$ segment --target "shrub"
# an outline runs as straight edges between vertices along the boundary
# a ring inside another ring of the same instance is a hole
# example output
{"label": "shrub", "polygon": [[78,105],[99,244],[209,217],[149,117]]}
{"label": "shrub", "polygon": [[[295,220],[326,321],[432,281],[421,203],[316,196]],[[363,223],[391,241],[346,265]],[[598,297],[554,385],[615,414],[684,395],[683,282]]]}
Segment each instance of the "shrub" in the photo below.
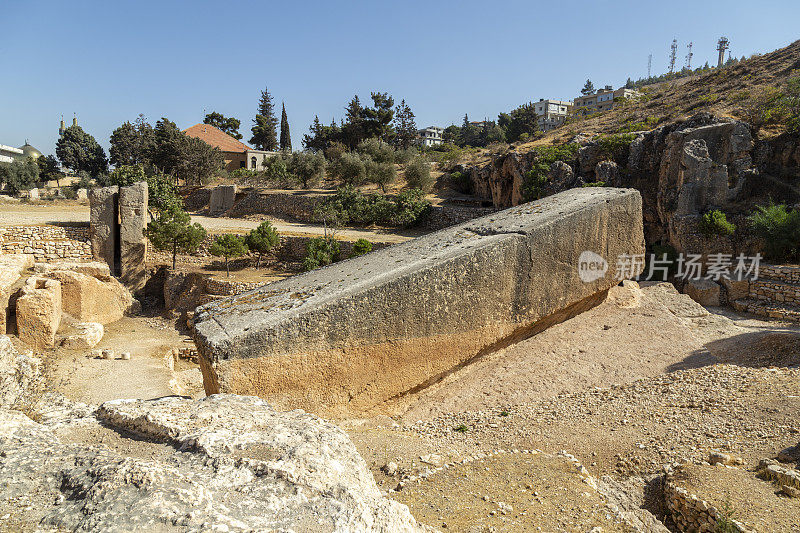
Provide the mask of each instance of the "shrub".
{"label": "shrub", "polygon": [[395,225],[404,226],[412,226],[420,221],[430,208],[430,203],[426,200],[424,192],[420,189],[410,189],[402,192],[395,198],[396,209],[392,221]]}
{"label": "shrub", "polygon": [[343,154],[347,152],[347,147],[342,143],[338,141],[334,141],[324,151],[325,158],[329,161],[335,161],[339,159]]}
{"label": "shrub", "polygon": [[245,237],[245,243],[250,251],[258,254],[256,269],[260,267],[260,263],[263,255],[270,252],[279,242],[280,238],[277,232],[269,221],[264,221],[257,227],[251,230],[249,234]]}
{"label": "shrub", "polygon": [[279,183],[285,184],[290,181],[292,176],[289,172],[286,158],[281,154],[268,158],[264,166],[263,176],[267,180]]}
{"label": "shrub", "polygon": [[583,184],[582,187],[586,188],[591,187],[604,187],[606,186],[606,182],[602,181],[598,181],[594,182],[588,182]]}
{"label": "shrub", "polygon": [[365,164],[361,156],[356,153],[348,152],[343,154],[340,158],[331,164],[331,170],[333,175],[347,185],[355,186],[363,184],[366,178],[366,169]]}
{"label": "shrub", "polygon": [[366,180],[370,182],[379,185],[384,194],[386,191],[386,186],[394,182],[396,178],[396,169],[394,163],[390,162],[379,162],[368,158],[365,163]]}
{"label": "shrub", "polygon": [[525,143],[530,141],[531,137],[531,135],[527,132],[521,134],[517,140],[521,143]]}
{"label": "shrub", "polygon": [[470,195],[474,193],[474,185],[471,178],[469,174],[456,171],[450,174],[450,178],[455,189],[462,193]]}
{"label": "shrub", "polygon": [[411,226],[420,221],[430,205],[422,191],[418,189],[405,190],[393,198],[383,195],[364,195],[353,187],[347,186],[337,190],[336,194],[325,201],[315,211],[317,219],[331,225],[343,225],[349,222],[359,225],[367,225],[376,224],[380,225]]}
{"label": "shrub", "polygon": [[288,164],[288,171],[297,178],[305,189],[319,184],[324,176],[325,166],[325,159],[322,154],[307,151],[305,152],[295,152],[291,154]]}
{"label": "shrub", "polygon": [[357,151],[364,156],[368,156],[376,163],[395,163],[395,151],[391,145],[374,137],[365,140],[358,144]]}
{"label": "shrub", "polygon": [[64,186],[59,188],[61,194],[64,198],[68,199],[73,200],[77,199],[77,190],[68,186]]}
{"label": "shrub", "polygon": [[372,251],[373,247],[371,242],[365,239],[359,238],[353,245],[351,253],[351,257],[355,257],[359,256],[364,255]]}
{"label": "shrub", "polygon": [[717,209],[704,213],[699,222],[699,228],[702,234],[707,237],[722,236],[730,236],[735,232],[736,226],[727,220],[725,213]]}
{"label": "shrub", "polygon": [[425,158],[420,156],[412,160],[405,168],[405,178],[410,188],[420,189],[427,192],[432,188],[434,181],[430,173],[430,166],[428,162]]}
{"label": "shrub", "polygon": [[800,76],[796,76],[788,80],[783,88],[774,90],[765,97],[761,106],[764,121],[768,123],[780,123],[785,125],[788,132],[792,133],[796,133],[800,132]]}
{"label": "shrub", "polygon": [[621,134],[601,135],[597,141],[602,156],[619,164],[623,164],[631,143],[637,136],[631,133],[619,133]]}
{"label": "shrub", "polygon": [[327,236],[312,238],[307,245],[307,254],[303,262],[304,270],[309,271],[330,264],[339,259],[340,249],[340,244],[333,237]]}
{"label": "shrub", "polygon": [[212,255],[225,257],[226,276],[229,276],[229,259],[240,257],[248,253],[248,248],[243,237],[231,234],[224,234],[216,237],[209,250]]}
{"label": "shrub", "polygon": [[12,194],[16,194],[23,190],[30,189],[38,179],[39,175],[39,168],[36,162],[30,159],[26,161],[16,161],[9,163],[4,162],[0,164],[0,184],[5,184],[8,192]]}
{"label": "shrub", "polygon": [[394,156],[394,162],[398,164],[405,165],[410,161],[419,156],[419,151],[412,147],[400,150],[396,150]]}
{"label": "shrub", "polygon": [[568,144],[538,147],[534,150],[536,155],[531,169],[525,173],[523,180],[522,188],[523,200],[527,202],[541,198],[543,196],[544,186],[547,182],[548,174],[553,163],[557,161],[562,161],[567,162],[572,161],[576,158],[578,147],[576,143],[568,143]]}
{"label": "shrub", "polygon": [[800,210],[789,210],[786,205],[770,203],[766,206],[757,206],[756,211],[749,216],[748,220],[755,234],[764,240],[765,253],[770,260],[781,261],[795,261],[800,260]]}

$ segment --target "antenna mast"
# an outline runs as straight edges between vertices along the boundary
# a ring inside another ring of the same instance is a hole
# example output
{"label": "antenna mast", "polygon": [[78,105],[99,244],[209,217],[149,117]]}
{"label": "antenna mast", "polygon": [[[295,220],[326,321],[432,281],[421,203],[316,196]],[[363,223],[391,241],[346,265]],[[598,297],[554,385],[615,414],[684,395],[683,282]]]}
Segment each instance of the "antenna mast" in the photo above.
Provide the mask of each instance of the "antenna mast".
{"label": "antenna mast", "polygon": [[648,59],[647,76],[649,80],[651,77],[652,57],[653,57],[652,54],[649,54]]}
{"label": "antenna mast", "polygon": [[719,53],[718,58],[718,68],[722,68],[725,58],[725,52],[729,47],[729,41],[727,37],[723,36],[718,40],[717,52]]}
{"label": "antenna mast", "polygon": [[675,66],[677,55],[677,50],[678,46],[677,43],[677,39],[673,39],[671,47],[670,60],[669,69],[669,73],[672,74],[674,73]]}
{"label": "antenna mast", "polygon": [[688,51],[688,52],[686,56],[686,68],[691,71],[691,63],[693,55],[692,49],[693,45],[693,42],[691,42],[687,45]]}

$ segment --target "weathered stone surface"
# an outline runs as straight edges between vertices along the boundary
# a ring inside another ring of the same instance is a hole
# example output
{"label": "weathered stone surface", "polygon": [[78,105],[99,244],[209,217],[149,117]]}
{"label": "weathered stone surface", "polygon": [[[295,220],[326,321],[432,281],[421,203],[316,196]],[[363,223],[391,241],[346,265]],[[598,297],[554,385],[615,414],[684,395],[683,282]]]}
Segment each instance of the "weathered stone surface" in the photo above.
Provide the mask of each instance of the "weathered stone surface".
{"label": "weathered stone surface", "polygon": [[94,322],[105,324],[121,319],[131,308],[134,301],[129,291],[119,282],[114,278],[103,280],[77,271],[63,270],[55,270],[44,275],[50,278],[55,279],[61,282],[61,303],[63,311],[79,321]]}
{"label": "weathered stone surface", "polygon": [[0,407],[11,407],[17,404],[24,396],[28,387],[37,376],[40,361],[28,354],[17,353],[10,337],[0,334]]}
{"label": "weathered stone surface", "polygon": [[580,178],[575,175],[571,167],[563,161],[556,161],[551,166],[548,176],[548,182],[545,186],[544,191],[546,195],[556,194],[575,187],[581,186],[583,182]]}
{"label": "weathered stone surface", "polygon": [[55,280],[38,277],[31,277],[26,282],[21,294],[16,303],[16,317],[18,338],[33,349],[40,349],[54,346],[55,336],[61,321],[61,283]]}
{"label": "weathered stone surface", "polygon": [[104,334],[104,328],[102,324],[94,322],[84,322],[74,325],[77,332],[64,338],[62,342],[62,347],[73,350],[82,350],[91,349],[99,343]]}
{"label": "weathered stone surface", "polygon": [[87,200],[88,198],[88,190],[85,188],[79,188],[77,191],[77,200]]}
{"label": "weathered stone surface", "polygon": [[35,263],[34,268],[34,272],[41,274],[47,274],[54,271],[72,271],[91,276],[103,281],[108,281],[112,278],[109,266],[104,262],[97,261],[87,262],[80,262],[64,261],[62,262]]}
{"label": "weathered stone surface", "polygon": [[596,181],[602,182],[606,184],[606,186],[618,186],[619,180],[619,166],[614,162],[605,160],[597,163],[595,167],[595,175]]}
{"label": "weathered stone surface", "polygon": [[[425,530],[413,519],[406,506],[382,497],[368,468],[345,433],[335,426],[301,411],[277,412],[259,398],[218,395],[196,401],[175,397],[149,401],[117,400],[102,405],[96,416],[107,427],[139,434],[139,440],[130,439],[124,450],[139,447],[149,460],[123,456],[103,445],[63,444],[48,425],[37,424],[19,412],[0,409],[0,456],[0,480],[6,501],[34,501],[27,510],[27,522],[72,531],[237,531],[408,532]],[[69,435],[70,426],[60,426],[58,435]],[[93,417],[79,422],[85,427],[91,427]]]}
{"label": "weathered stone surface", "polygon": [[236,185],[222,185],[212,188],[209,204],[209,214],[212,216],[218,216],[228,211],[233,207],[237,190]]}
{"label": "weathered stone surface", "polygon": [[748,297],[750,292],[750,281],[747,279],[738,280],[736,279],[722,278],[721,282],[725,289],[727,294],[727,301],[730,302]]}
{"label": "weathered stone surface", "polygon": [[131,292],[137,292],[143,288],[147,280],[146,264],[147,248],[147,240],[143,233],[147,225],[148,207],[148,189],[147,182],[139,182],[129,186],[119,188],[120,236],[120,280]]}
{"label": "weathered stone surface", "polygon": [[[360,411],[434,381],[461,364],[529,334],[557,316],[569,313],[617,283],[617,256],[643,253],[640,195],[636,191],[606,188],[583,188],[570,191],[457,226],[197,308],[195,319],[195,341],[199,348],[206,391],[257,394],[281,406],[326,411]],[[585,284],[578,275],[579,256],[585,251],[604,253],[609,267],[604,276]],[[626,275],[635,276],[641,268],[635,268]]]}
{"label": "weathered stone surface", "polygon": [[0,334],[5,333],[7,329],[7,318],[9,311],[9,301],[12,295],[14,286],[18,283],[23,273],[34,266],[34,256],[31,254],[0,254]]}
{"label": "weathered stone surface", "polygon": [[118,244],[119,229],[117,207],[119,187],[115,186],[103,187],[89,189],[90,213],[90,230],[89,234],[93,257],[97,260],[106,262],[114,273],[116,258],[115,256]]}
{"label": "weathered stone surface", "polygon": [[695,301],[704,306],[720,306],[720,285],[714,281],[702,279],[688,281],[684,289],[685,293]]}

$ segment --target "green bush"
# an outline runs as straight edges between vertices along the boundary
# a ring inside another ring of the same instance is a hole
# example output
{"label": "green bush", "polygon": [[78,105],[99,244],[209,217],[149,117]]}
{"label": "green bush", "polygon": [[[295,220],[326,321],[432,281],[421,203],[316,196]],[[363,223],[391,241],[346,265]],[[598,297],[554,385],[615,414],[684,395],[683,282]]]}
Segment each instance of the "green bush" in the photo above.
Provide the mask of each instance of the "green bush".
{"label": "green bush", "polygon": [[588,182],[583,184],[582,187],[586,188],[593,187],[604,187],[606,186],[606,182],[602,181],[598,181],[594,182]]}
{"label": "green bush", "polygon": [[717,209],[704,213],[699,222],[699,229],[702,234],[707,237],[722,236],[730,236],[734,234],[736,226],[727,220],[725,213]]}
{"label": "green bush", "polygon": [[317,153],[306,151],[292,153],[288,162],[288,171],[301,183],[303,188],[307,189],[310,187],[317,186],[322,180],[325,170],[325,158],[321,153]]}
{"label": "green bush", "polygon": [[371,242],[365,239],[359,238],[353,245],[350,256],[353,257],[364,255],[372,251],[373,247]]}
{"label": "green bush", "polygon": [[760,106],[764,121],[768,123],[775,123],[784,124],[788,132],[792,133],[796,133],[800,132],[800,75],[789,79],[782,89],[773,89],[764,99]]}
{"label": "green bush", "polygon": [[268,158],[264,166],[263,175],[265,179],[276,183],[287,184],[292,180],[292,175],[289,173],[287,159],[283,154]]}
{"label": "green bush", "polygon": [[430,165],[426,159],[420,156],[412,160],[405,168],[405,178],[410,188],[419,189],[428,192],[432,188],[434,181],[430,173]]}
{"label": "green bush", "polygon": [[450,178],[452,182],[455,189],[464,194],[470,195],[474,193],[474,185],[471,178],[469,174],[456,171],[450,174]]}
{"label": "green bush", "polygon": [[523,200],[527,202],[541,198],[547,181],[547,176],[553,163],[557,161],[571,162],[576,159],[578,147],[576,143],[567,143],[569,144],[537,147],[534,151],[536,155],[531,169],[524,174],[522,188]]}
{"label": "green bush", "polygon": [[240,257],[248,253],[248,247],[243,237],[231,234],[225,234],[216,237],[209,250],[212,255],[225,257],[226,276],[229,276],[229,259]]}
{"label": "green bush", "polygon": [[771,203],[766,206],[757,206],[756,211],[749,216],[748,220],[755,234],[764,240],[764,251],[768,259],[775,261],[800,261],[800,210],[789,210],[785,204],[778,205]]}
{"label": "green bush", "polygon": [[628,151],[631,143],[637,136],[632,133],[619,133],[621,134],[601,135],[597,141],[602,156],[619,164],[624,164],[624,160],[627,156]]}
{"label": "green bush", "polygon": [[367,157],[365,164],[366,179],[369,182],[379,185],[384,194],[386,191],[386,186],[394,182],[396,178],[396,169],[394,163],[390,162],[379,162]]}
{"label": "green bush", "polygon": [[391,163],[395,163],[395,150],[391,145],[377,138],[373,137],[365,140],[358,144],[357,151],[364,156],[368,156],[375,162],[380,164]]}
{"label": "green bush", "polygon": [[420,221],[430,206],[423,192],[418,189],[405,190],[393,198],[383,195],[365,195],[353,187],[347,186],[337,190],[336,194],[325,201],[316,210],[316,218],[330,226],[343,225],[349,223],[360,225],[411,226]]}
{"label": "green bush", "polygon": [[62,196],[67,199],[73,200],[77,199],[77,190],[68,186],[64,186],[59,189]]}
{"label": "green bush", "polygon": [[257,227],[251,230],[249,234],[245,237],[245,242],[250,251],[258,254],[256,269],[259,268],[262,256],[272,250],[280,241],[280,237],[275,229],[269,221],[264,221]]}
{"label": "green bush", "polygon": [[0,184],[5,184],[8,192],[12,194],[16,194],[23,190],[31,189],[39,177],[39,168],[36,162],[31,159],[24,161],[16,161],[9,163],[4,162],[0,164]]}
{"label": "green bush", "polygon": [[354,186],[362,185],[366,179],[366,168],[363,158],[357,153],[347,152],[342,154],[339,158],[331,163],[330,168],[331,174],[347,185]]}
{"label": "green bush", "polygon": [[340,249],[340,243],[332,237],[328,236],[312,238],[307,245],[307,253],[303,263],[304,270],[309,271],[330,264],[339,259]]}

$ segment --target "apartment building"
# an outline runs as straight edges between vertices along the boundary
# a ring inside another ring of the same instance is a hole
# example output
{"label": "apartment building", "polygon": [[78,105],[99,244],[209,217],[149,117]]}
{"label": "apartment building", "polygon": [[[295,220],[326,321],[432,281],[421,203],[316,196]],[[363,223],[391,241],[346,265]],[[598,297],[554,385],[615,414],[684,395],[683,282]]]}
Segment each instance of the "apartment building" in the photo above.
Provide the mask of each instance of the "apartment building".
{"label": "apartment building", "polygon": [[539,130],[544,132],[552,130],[563,124],[566,118],[572,110],[573,103],[568,101],[553,100],[547,99],[541,99],[533,105],[538,117],[538,124]]}
{"label": "apartment building", "polygon": [[612,86],[606,86],[602,89],[600,89],[593,94],[579,96],[573,100],[574,110],[575,114],[590,114],[596,112],[609,110],[614,108],[615,102],[623,98],[630,98],[638,95],[640,93],[634,89],[622,88],[614,90]]}
{"label": "apartment building", "polygon": [[443,135],[444,129],[434,126],[430,126],[424,129],[418,130],[420,142],[423,146],[428,147],[436,146],[442,144],[443,140]]}

